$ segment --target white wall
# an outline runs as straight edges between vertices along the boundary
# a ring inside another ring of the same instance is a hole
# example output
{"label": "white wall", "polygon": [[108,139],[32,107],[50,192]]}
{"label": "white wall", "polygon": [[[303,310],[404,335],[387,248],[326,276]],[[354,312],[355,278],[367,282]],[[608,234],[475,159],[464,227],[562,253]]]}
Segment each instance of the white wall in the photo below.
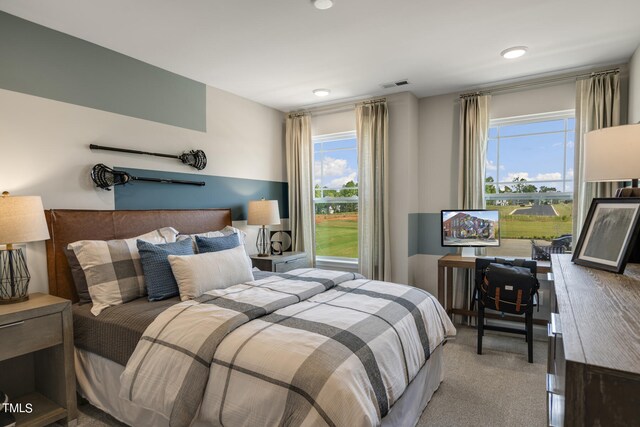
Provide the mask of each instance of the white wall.
{"label": "white wall", "polygon": [[[458,179],[458,128],[459,112],[458,93],[424,98],[419,100],[419,125],[418,129],[419,145],[418,157],[419,161],[419,186],[418,190],[419,212],[424,213],[436,213],[444,209],[457,208]],[[419,254],[411,257],[410,263],[416,286],[426,290],[437,296],[437,260],[442,255],[433,255]],[[439,236],[424,236],[424,230],[420,230],[421,239],[428,238],[439,239]]]}
{"label": "white wall", "polygon": [[629,103],[628,116],[629,118],[628,123],[633,124],[640,123],[640,46],[638,46],[629,63]]}
{"label": "white wall", "polygon": [[408,216],[417,209],[418,167],[418,100],[412,93],[404,92],[386,97],[389,110],[389,192],[391,256],[391,282],[414,284],[413,274],[409,272],[408,239]]}
{"label": "white wall", "polygon": [[[286,182],[282,112],[208,86],[207,91],[207,132],[200,132],[0,89],[0,191],[8,190],[15,195],[41,195],[46,209],[61,208],[114,209],[113,193],[96,189],[90,181],[89,170],[96,162],[112,166],[194,173]],[[208,155],[208,167],[201,172],[170,159],[99,151],[91,152],[87,146],[91,143],[126,147],[158,152],[179,153],[186,149],[203,149]],[[46,257],[44,242],[27,244],[27,255],[32,276],[30,292],[47,292]],[[251,227],[248,241],[254,241],[255,229]]]}
{"label": "white wall", "polygon": [[457,206],[458,181],[458,130],[459,112],[458,93],[424,98],[419,101],[419,178],[419,212],[438,212],[443,209],[450,209]]}

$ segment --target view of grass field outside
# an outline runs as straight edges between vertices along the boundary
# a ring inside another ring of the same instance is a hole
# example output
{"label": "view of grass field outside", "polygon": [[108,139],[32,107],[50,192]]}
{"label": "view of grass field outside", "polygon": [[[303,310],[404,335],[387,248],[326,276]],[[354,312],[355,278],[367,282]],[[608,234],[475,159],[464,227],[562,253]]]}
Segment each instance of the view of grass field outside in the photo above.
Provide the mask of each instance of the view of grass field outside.
{"label": "view of grass field outside", "polygon": [[500,210],[500,226],[501,248],[488,250],[490,254],[500,254],[522,256],[531,256],[531,241],[540,246],[565,245],[564,250],[570,251],[569,238],[563,236],[570,235],[572,231],[574,138],[575,121],[573,111],[559,113],[492,121],[490,129],[487,151],[485,187],[486,209]]}
{"label": "view of grass field outside", "polygon": [[337,134],[325,135],[314,137],[314,188],[316,243],[316,256],[324,257],[358,258],[358,203],[357,166],[357,145],[355,131]]}
{"label": "view of grass field outside", "polygon": [[[487,150],[485,197],[487,209],[500,210],[500,227],[501,247],[488,249],[488,255],[531,256],[531,242],[541,246],[562,244],[567,252],[571,250],[570,238],[562,237],[572,233],[574,139],[575,131],[574,111],[563,112],[491,121]],[[358,214],[357,147],[355,131],[314,137],[314,190],[316,237],[316,256],[323,257],[358,258]]]}

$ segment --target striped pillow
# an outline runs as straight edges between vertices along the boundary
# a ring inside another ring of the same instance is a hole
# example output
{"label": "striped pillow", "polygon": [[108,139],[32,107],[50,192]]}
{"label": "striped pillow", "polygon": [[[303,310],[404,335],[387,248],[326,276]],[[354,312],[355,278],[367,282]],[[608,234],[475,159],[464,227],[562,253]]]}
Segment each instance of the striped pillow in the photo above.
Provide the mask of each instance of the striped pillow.
{"label": "striped pillow", "polygon": [[135,237],[121,240],[101,241],[85,240],[72,243],[68,245],[69,249],[73,250],[85,274],[87,281],[89,293],[93,302],[92,313],[97,316],[101,311],[110,306],[117,305],[130,301],[145,295],[144,275],[136,242],[142,240],[157,244],[175,242],[178,232],[170,226]]}

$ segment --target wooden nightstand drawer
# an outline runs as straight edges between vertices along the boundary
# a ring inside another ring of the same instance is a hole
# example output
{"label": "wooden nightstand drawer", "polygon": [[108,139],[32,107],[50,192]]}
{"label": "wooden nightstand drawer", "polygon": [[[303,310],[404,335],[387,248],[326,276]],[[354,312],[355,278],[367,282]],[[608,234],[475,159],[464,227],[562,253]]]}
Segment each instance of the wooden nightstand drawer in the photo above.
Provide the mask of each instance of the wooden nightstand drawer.
{"label": "wooden nightstand drawer", "polygon": [[8,359],[17,356],[50,347],[62,343],[63,339],[62,330],[62,321],[60,313],[47,315],[4,324],[0,324],[0,343],[10,343],[10,345],[4,345],[0,346],[0,360]]}
{"label": "wooden nightstand drawer", "polygon": [[269,271],[282,273],[299,268],[307,268],[309,266],[305,252],[285,252],[280,255],[272,255],[265,257],[260,257],[256,255],[251,256],[253,266],[263,271]]}
{"label": "wooden nightstand drawer", "polygon": [[281,273],[300,268],[308,267],[305,257],[289,260],[275,264],[275,271]]}

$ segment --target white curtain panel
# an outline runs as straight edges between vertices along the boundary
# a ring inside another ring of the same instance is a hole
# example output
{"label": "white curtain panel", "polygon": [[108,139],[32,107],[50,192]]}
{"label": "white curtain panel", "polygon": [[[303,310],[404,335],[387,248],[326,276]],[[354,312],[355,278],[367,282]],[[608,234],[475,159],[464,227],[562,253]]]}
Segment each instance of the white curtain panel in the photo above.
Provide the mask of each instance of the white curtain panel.
{"label": "white curtain panel", "polygon": [[584,183],[584,172],[583,168],[584,154],[584,134],[590,131],[620,125],[621,121],[620,83],[619,70],[596,74],[587,79],[578,80],[576,84],[576,122],[574,169],[573,243],[576,243],[593,198],[598,197],[613,197],[620,183]]}
{"label": "white curtain panel", "polygon": [[[489,107],[490,95],[475,94],[473,95],[460,96],[459,134],[459,186],[458,197],[459,207],[463,209],[483,209],[485,205],[484,197],[485,181],[485,169],[487,142],[489,126]],[[456,307],[468,307],[470,298],[470,283],[473,283],[474,277],[473,270],[466,274],[455,274],[455,280],[454,299]],[[476,248],[476,255],[483,255],[483,249]]]}
{"label": "white curtain panel", "polygon": [[460,97],[460,133],[459,182],[459,190],[458,195],[460,209],[483,209],[485,205],[484,199],[486,154],[489,123],[489,95],[472,95]]}
{"label": "white curtain panel", "polygon": [[289,216],[292,239],[292,251],[305,251],[309,265],[315,266],[315,225],[312,186],[313,188],[313,145],[311,133],[310,115],[297,113],[288,115],[286,119],[286,155],[289,197]]}
{"label": "white curtain panel", "polygon": [[386,100],[359,104],[356,108],[356,125],[358,145],[358,167],[359,217],[358,221],[359,257],[359,272],[369,279],[390,281],[391,277],[391,263],[389,229],[388,146],[388,110]]}

